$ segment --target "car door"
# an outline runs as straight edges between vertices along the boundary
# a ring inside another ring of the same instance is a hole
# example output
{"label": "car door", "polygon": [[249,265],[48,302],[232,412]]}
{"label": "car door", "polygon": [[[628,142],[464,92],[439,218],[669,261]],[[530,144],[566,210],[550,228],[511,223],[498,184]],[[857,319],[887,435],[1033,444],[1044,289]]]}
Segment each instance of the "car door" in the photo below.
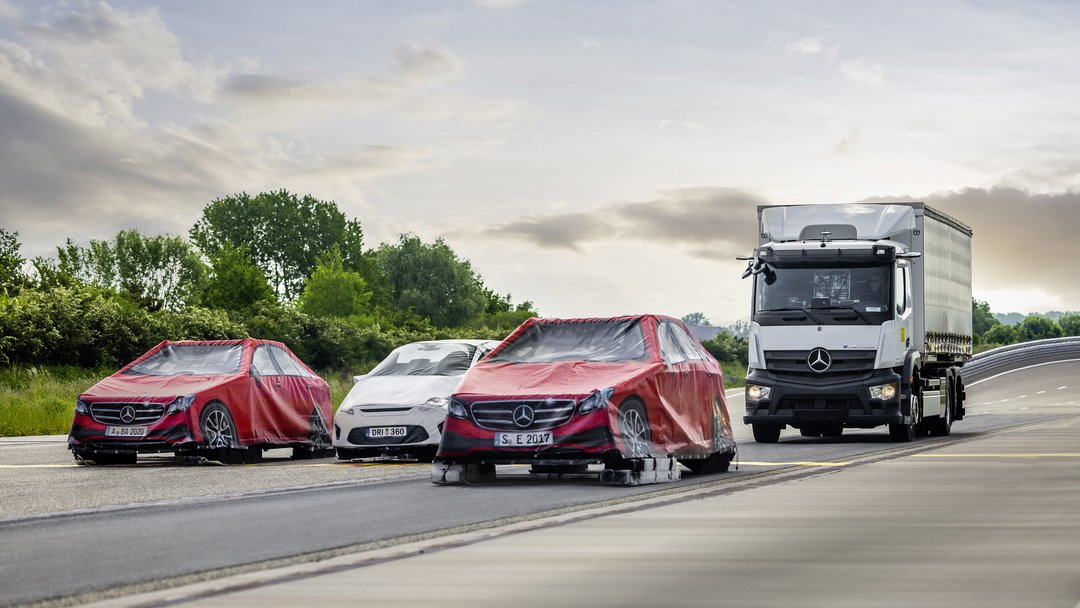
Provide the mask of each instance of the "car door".
{"label": "car door", "polygon": [[288,386],[293,407],[297,417],[297,439],[303,440],[310,438],[311,426],[311,415],[316,408],[322,417],[324,426],[328,428],[332,421],[332,407],[328,385],[324,380],[313,374],[290,352],[278,346],[272,346],[271,351],[283,375],[283,383]]}
{"label": "car door", "polygon": [[679,343],[672,324],[666,321],[660,321],[657,326],[658,342],[665,369],[660,374],[660,391],[663,437],[664,442],[670,447],[686,442],[685,430],[688,396],[687,387],[691,386],[690,377],[691,368],[688,358]]}
{"label": "car door", "polygon": [[270,443],[286,443],[293,440],[298,431],[297,411],[290,397],[290,388],[282,371],[279,367],[272,352],[273,346],[268,344],[261,344],[254,350],[251,364],[256,383],[255,389],[260,397],[258,411],[253,414],[266,441]]}
{"label": "car door", "polygon": [[715,400],[719,398],[723,403],[723,379],[719,368],[705,353],[699,342],[680,324],[672,323],[672,329],[682,349],[687,353],[690,370],[688,381],[691,385],[687,390],[687,394],[693,396],[689,406],[688,416],[694,421],[693,429],[696,434],[691,434],[690,440],[696,443],[707,444],[713,441],[716,435],[723,430],[728,422],[724,420],[723,407]]}

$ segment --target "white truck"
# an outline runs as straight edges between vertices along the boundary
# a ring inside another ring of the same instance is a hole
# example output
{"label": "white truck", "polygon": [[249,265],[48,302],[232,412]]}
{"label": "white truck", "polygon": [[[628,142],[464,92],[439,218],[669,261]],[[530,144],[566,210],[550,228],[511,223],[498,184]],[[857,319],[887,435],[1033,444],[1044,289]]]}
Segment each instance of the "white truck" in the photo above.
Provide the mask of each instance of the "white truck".
{"label": "white truck", "polygon": [[744,423],[751,425],[757,443],[776,443],[786,425],[798,428],[803,436],[840,436],[845,428],[871,428],[887,424],[892,441],[909,442],[920,434],[949,435],[953,421],[964,418],[964,389],[957,371],[972,354],[971,228],[921,202],[759,206],[759,245],[749,257],[744,277],[754,278]]}

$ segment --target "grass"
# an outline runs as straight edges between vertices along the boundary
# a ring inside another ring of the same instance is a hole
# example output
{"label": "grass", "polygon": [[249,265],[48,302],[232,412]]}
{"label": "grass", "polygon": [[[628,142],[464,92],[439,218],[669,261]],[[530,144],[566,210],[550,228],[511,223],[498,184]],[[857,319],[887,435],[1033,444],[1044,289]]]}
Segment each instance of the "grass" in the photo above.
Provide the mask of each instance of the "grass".
{"label": "grass", "polygon": [[740,387],[745,385],[746,365],[734,360],[733,362],[722,362],[721,366],[723,373],[725,388]]}

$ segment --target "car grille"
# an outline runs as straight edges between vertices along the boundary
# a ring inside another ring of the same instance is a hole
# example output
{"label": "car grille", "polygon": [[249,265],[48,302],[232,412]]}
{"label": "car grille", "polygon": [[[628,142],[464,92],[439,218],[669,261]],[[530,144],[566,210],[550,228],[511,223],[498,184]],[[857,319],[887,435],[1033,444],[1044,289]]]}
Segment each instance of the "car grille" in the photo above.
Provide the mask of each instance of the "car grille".
{"label": "car grille", "polygon": [[765,351],[766,369],[773,375],[806,378],[826,378],[849,377],[856,378],[873,371],[877,351],[871,350],[832,350],[828,351],[832,358],[832,363],[828,370],[822,373],[815,372],[809,368],[807,361],[811,351]]}
{"label": "car grille", "polygon": [[[488,402],[477,402],[471,405],[471,415],[476,425],[487,430],[504,431],[535,430],[549,429],[565,424],[571,419],[577,404],[576,400],[566,399],[548,399],[544,400],[531,400]],[[520,406],[526,406],[533,411],[533,421],[523,426],[515,422],[514,413]]]}
{"label": "car grille", "polygon": [[[100,423],[115,425],[142,425],[156,422],[163,417],[165,409],[164,404],[151,402],[123,402],[119,403],[90,403],[90,411],[94,420]],[[121,411],[128,406],[134,408],[134,418],[129,421],[122,420]]]}

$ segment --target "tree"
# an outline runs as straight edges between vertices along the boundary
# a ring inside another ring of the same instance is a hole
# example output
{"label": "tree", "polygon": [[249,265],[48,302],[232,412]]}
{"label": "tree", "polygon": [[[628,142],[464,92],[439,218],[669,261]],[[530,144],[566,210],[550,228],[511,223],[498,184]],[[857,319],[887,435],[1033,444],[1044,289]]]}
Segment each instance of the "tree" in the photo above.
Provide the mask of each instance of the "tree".
{"label": "tree", "polygon": [[347,317],[358,316],[370,311],[371,293],[364,279],[359,273],[350,271],[344,268],[340,249],[336,246],[318,258],[318,263],[316,269],[307,282],[300,298],[301,309],[307,314],[318,317]]}
{"label": "tree", "polygon": [[424,244],[416,235],[402,234],[397,245],[382,245],[377,252],[378,265],[392,286],[392,300],[397,307],[429,319],[433,325],[444,327],[454,327],[463,325],[485,309],[489,302],[484,287],[468,261],[460,259],[442,239],[437,239],[432,245]]}
{"label": "tree", "polygon": [[682,321],[688,325],[705,326],[710,326],[711,324],[703,312],[692,312],[682,317]]}
{"label": "tree", "polygon": [[318,256],[336,245],[340,250],[344,269],[358,273],[378,285],[374,260],[363,252],[363,234],[359,221],[347,219],[334,202],[318,200],[308,194],[301,198],[283,189],[253,196],[243,193],[213,201],[203,209],[202,216],[189,232],[192,240],[207,256],[214,256],[228,243],[244,251],[254,263],[263,270],[275,291],[286,301],[291,301],[300,295],[307,280],[315,270]]}
{"label": "tree", "polygon": [[252,262],[243,251],[229,243],[220,249],[217,255],[211,258],[212,272],[203,294],[203,304],[209,307],[235,311],[252,309],[258,302],[271,303],[276,302],[274,293],[261,269]]}
{"label": "tree", "polygon": [[146,237],[134,229],[119,232],[112,241],[92,240],[88,247],[77,246],[70,238],[63,247],[57,247],[59,265],[34,261],[43,284],[47,283],[46,275],[52,273],[56,275],[53,279],[58,284],[70,284],[70,279],[87,284],[95,285],[130,295],[137,303],[151,310],[167,309],[179,310],[193,301],[201,290],[207,273],[207,268],[191,245],[181,237],[166,235]]}
{"label": "tree", "polygon": [[977,300],[972,298],[972,307],[973,332],[976,337],[980,337],[992,327],[1000,323],[993,315],[987,302]]}
{"label": "tree", "polygon": [[982,343],[987,344],[994,344],[1005,345],[1012,344],[1019,341],[1017,332],[1014,326],[1000,323],[993,326],[982,335]]}
{"label": "tree", "polygon": [[25,262],[20,253],[20,244],[18,240],[18,232],[9,232],[0,227],[0,294],[17,292],[25,283],[26,279],[22,269]]}
{"label": "tree", "polygon": [[1028,341],[1061,337],[1062,333],[1061,327],[1049,318],[1038,315],[1029,315],[1022,322],[1018,331],[1018,335],[1021,341]]}
{"label": "tree", "polygon": [[1063,315],[1059,318],[1058,323],[1062,330],[1063,336],[1080,336],[1080,313],[1071,313]]}

